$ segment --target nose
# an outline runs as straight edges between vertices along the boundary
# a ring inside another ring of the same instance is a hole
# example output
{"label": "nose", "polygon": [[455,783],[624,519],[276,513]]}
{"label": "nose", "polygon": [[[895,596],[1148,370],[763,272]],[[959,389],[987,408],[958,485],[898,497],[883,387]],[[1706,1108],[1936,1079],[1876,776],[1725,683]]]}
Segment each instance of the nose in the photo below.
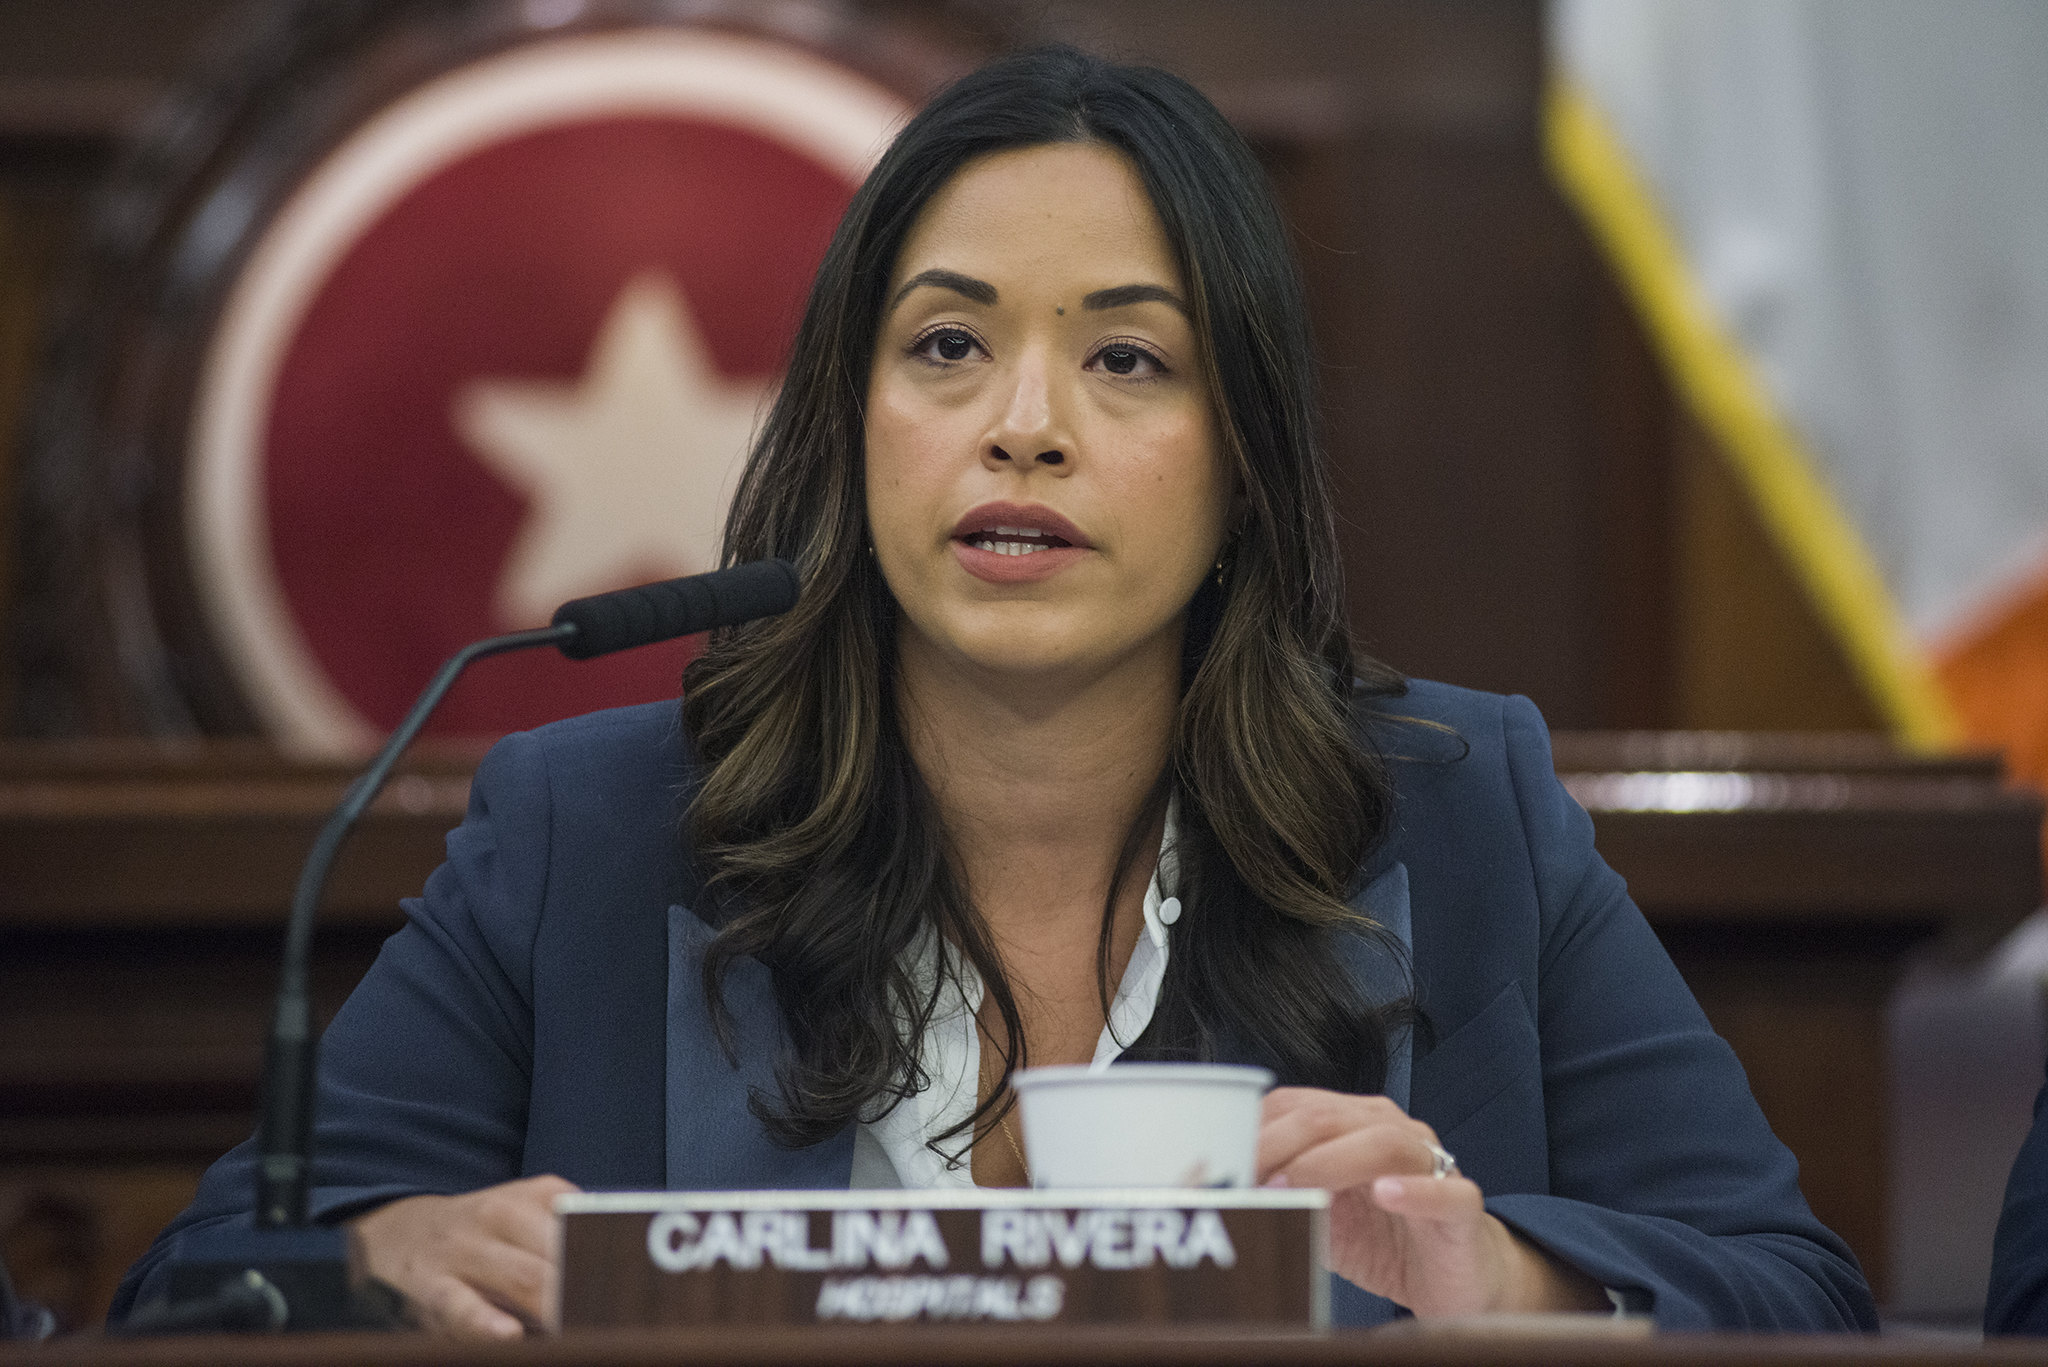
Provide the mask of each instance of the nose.
{"label": "nose", "polygon": [[1043,349],[1029,348],[1017,359],[999,411],[983,444],[983,464],[991,469],[1053,467],[1063,470],[1071,466],[1073,441],[1056,395],[1048,356]]}

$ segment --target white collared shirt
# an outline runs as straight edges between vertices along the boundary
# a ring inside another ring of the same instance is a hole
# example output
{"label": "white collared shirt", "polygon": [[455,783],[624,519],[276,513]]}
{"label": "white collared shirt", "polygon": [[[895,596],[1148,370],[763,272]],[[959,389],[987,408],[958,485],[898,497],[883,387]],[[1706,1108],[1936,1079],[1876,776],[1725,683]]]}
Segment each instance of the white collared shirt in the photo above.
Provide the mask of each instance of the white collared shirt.
{"label": "white collared shirt", "polygon": [[[953,946],[928,933],[918,949],[912,973],[920,991],[930,991],[942,952],[949,970],[939,1005],[923,1035],[921,1064],[931,1084],[924,1091],[902,1100],[878,1121],[857,1125],[850,1188],[973,1188],[967,1131],[946,1142],[952,1156],[944,1156],[927,1142],[965,1122],[977,1105],[980,1074],[980,1032],[975,1026],[984,988],[977,971]],[[1169,804],[1159,857],[1143,903],[1144,927],[1119,984],[1090,1066],[1106,1069],[1151,1022],[1167,963],[1169,930],[1180,914],[1180,900],[1161,895],[1162,876],[1170,886],[1174,881],[1175,812]]]}

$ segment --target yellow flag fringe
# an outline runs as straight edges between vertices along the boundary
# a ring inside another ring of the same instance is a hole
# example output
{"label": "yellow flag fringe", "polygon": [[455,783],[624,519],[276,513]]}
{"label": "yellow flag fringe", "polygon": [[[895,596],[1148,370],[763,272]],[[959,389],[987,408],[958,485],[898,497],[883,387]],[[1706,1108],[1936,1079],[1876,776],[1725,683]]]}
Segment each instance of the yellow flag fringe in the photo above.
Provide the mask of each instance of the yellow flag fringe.
{"label": "yellow flag fringe", "polygon": [[1633,298],[1683,398],[1727,453],[1769,533],[1786,554],[1819,614],[1839,638],[1858,677],[1902,744],[1924,751],[1954,744],[1960,729],[1924,652],[1906,629],[1868,549],[1825,485],[1800,439],[1780,415],[1748,359],[1718,323],[1689,273],[1676,239],[1625,151],[1590,98],[1567,80],[1555,79],[1546,94],[1542,133],[1551,172],[1583,215]]}

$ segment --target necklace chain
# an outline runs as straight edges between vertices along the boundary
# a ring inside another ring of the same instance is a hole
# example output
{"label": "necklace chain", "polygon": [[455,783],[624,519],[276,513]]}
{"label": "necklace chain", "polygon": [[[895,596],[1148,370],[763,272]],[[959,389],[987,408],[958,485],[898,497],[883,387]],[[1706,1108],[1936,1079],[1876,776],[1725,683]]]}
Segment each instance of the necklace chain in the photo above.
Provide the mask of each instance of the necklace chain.
{"label": "necklace chain", "polygon": [[1030,1169],[1024,1154],[1015,1137],[1010,1126],[1008,1116],[1006,1115],[999,1119],[998,1127],[1019,1164],[1024,1176],[1026,1187],[1031,1185]]}
{"label": "necklace chain", "polygon": [[[1020,1167],[1027,1187],[1031,1185],[1030,1168],[1022,1148],[1015,1136],[1006,1111],[998,1120],[998,1129]],[[989,1078],[991,1060],[995,1056],[994,1037],[977,1015],[975,1021],[977,1033],[982,1037],[979,1071],[985,1080]],[[999,1064],[990,1085],[997,1086],[1003,1085],[1004,1077]]]}

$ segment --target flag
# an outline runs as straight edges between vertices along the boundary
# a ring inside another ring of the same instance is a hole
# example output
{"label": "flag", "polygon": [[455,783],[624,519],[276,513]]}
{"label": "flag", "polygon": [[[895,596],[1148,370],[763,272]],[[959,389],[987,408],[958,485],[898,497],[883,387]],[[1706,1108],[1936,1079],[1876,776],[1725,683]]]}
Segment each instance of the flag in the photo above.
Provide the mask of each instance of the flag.
{"label": "flag", "polygon": [[1768,528],[1896,735],[1921,749],[1966,742],[2002,748],[2014,773],[2048,785],[2048,4],[2018,0],[1557,0],[1550,13],[1553,76],[1544,119],[1551,168],[1615,264],[1683,396],[1733,463]]}

